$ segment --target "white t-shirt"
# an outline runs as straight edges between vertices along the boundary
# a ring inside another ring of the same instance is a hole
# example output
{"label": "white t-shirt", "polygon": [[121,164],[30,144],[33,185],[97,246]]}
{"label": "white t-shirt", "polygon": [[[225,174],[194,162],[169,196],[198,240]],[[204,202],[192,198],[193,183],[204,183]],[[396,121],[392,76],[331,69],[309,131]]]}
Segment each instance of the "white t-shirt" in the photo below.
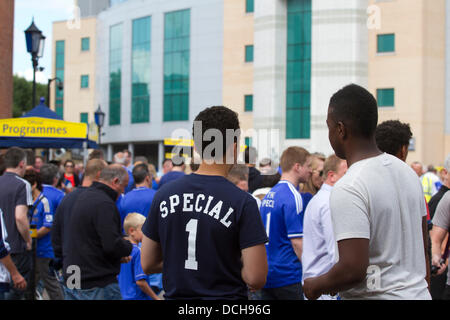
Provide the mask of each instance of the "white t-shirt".
{"label": "white t-shirt", "polygon": [[369,239],[369,263],[366,279],[352,289],[339,293],[343,299],[431,299],[426,280],[426,266],[422,228],[422,218],[427,215],[425,202],[420,181],[412,169],[399,159],[388,154],[383,154],[379,156],[363,160],[353,164],[348,170],[345,176],[337,182],[332,191],[330,201],[330,205],[334,231],[336,241],[355,238]]}

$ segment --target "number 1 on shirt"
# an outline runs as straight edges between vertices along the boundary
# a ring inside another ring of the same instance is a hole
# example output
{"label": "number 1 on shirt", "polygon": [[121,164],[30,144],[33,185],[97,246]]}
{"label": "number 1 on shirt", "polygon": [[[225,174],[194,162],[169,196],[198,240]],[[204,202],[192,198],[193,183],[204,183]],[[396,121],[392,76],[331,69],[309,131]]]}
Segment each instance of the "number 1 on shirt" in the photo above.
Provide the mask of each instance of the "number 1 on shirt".
{"label": "number 1 on shirt", "polygon": [[197,230],[198,220],[196,219],[190,219],[186,226],[186,230],[189,234],[188,239],[188,257],[186,261],[185,259],[185,269],[196,270],[198,269],[198,263],[195,256],[196,252],[196,240]]}
{"label": "number 1 on shirt", "polygon": [[[271,212],[269,212],[266,216],[266,231],[267,237],[269,237],[270,225]],[[266,244],[267,246],[269,242],[267,242]]]}

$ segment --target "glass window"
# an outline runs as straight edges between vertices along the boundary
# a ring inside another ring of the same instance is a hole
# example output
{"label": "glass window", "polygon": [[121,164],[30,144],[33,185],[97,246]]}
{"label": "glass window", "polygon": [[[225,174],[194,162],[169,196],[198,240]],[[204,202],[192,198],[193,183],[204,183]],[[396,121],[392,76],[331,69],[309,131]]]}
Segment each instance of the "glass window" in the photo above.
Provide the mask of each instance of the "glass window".
{"label": "glass window", "polygon": [[[55,74],[57,78],[64,82],[64,78],[65,56],[65,40],[60,40],[55,43],[56,48],[55,65]],[[59,116],[63,118],[64,111],[63,106],[64,108],[64,89],[60,89],[59,86],[55,86],[55,111]]]}
{"label": "glass window", "polygon": [[164,104],[163,121],[184,121],[189,120],[189,94],[190,62],[190,9],[171,12],[165,14],[164,37]]}
{"label": "glass window", "polygon": [[395,52],[395,34],[384,34],[382,35],[378,35],[377,38],[377,52],[380,53]]}
{"label": "glass window", "polygon": [[394,107],[395,105],[395,91],[392,87],[387,89],[377,89],[377,98],[378,106],[381,107]]}
{"label": "glass window", "polygon": [[81,39],[81,51],[89,51],[90,49],[90,38],[88,37],[86,37]]}
{"label": "glass window", "polygon": [[88,124],[88,113],[80,113],[80,121],[81,123],[85,123]]}
{"label": "glass window", "polygon": [[254,0],[246,0],[246,13],[250,13],[254,12]]}
{"label": "glass window", "polygon": [[286,86],[287,90],[286,95],[286,139],[309,139],[310,137],[311,73],[311,8],[311,0],[287,0],[287,7],[288,14],[287,23],[287,73]]}
{"label": "glass window", "polygon": [[246,45],[245,48],[245,62],[253,62],[254,54],[254,46],[252,45]]}
{"label": "glass window", "polygon": [[116,125],[120,124],[121,116],[121,89],[122,55],[122,46],[123,28],[122,24],[118,24],[110,27],[109,63],[110,76],[109,87],[109,125]]}
{"label": "glass window", "polygon": [[139,19],[133,20],[132,31],[132,90],[131,113],[131,123],[144,123],[150,121],[150,94],[151,58],[150,54],[151,46],[151,17],[145,17]]}
{"label": "glass window", "polygon": [[250,137],[245,137],[245,146],[247,147],[251,147],[252,145],[252,138]]}
{"label": "glass window", "polygon": [[246,112],[250,112],[253,111],[253,95],[245,95],[244,100],[244,109]]}
{"label": "glass window", "polygon": [[89,75],[81,75],[81,88],[89,88]]}

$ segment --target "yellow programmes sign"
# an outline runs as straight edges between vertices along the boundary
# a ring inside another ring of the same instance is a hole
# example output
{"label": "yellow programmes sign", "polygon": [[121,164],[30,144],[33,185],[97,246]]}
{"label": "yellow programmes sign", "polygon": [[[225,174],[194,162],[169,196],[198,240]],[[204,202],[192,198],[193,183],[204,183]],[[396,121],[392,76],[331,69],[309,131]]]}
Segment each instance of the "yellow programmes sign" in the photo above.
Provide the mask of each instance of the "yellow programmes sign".
{"label": "yellow programmes sign", "polygon": [[0,119],[0,137],[12,137],[35,138],[68,138],[85,139],[87,132],[87,125],[84,123],[76,123],[59,120],[32,117],[28,118]]}

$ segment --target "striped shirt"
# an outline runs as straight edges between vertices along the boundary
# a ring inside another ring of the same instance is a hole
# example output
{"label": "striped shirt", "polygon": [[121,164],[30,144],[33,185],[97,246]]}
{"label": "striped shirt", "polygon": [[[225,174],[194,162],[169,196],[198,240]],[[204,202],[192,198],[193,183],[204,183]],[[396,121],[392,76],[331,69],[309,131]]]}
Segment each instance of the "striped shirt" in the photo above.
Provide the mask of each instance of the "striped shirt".
{"label": "striped shirt", "polygon": [[21,205],[28,206],[28,207],[33,205],[33,201],[31,193],[31,187],[28,182],[14,173],[10,172],[5,172],[0,178],[0,207],[3,212],[3,216],[8,236],[8,242],[11,247],[11,253],[22,253],[26,251],[26,243],[17,229],[15,213],[16,207]]}

